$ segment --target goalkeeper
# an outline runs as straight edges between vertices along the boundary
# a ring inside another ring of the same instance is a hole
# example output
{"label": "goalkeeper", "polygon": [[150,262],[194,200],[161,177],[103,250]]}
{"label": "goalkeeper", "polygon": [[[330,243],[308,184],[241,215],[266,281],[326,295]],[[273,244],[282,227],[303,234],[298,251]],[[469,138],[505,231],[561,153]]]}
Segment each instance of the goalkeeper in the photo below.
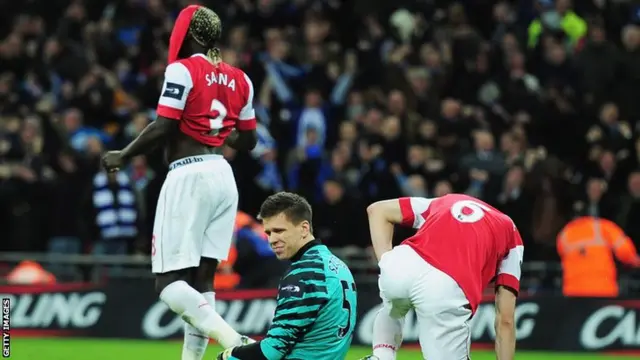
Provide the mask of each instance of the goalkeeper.
{"label": "goalkeeper", "polygon": [[218,360],[274,360],[278,359],[319,360],[337,360],[344,359],[350,347],[356,320],[356,289],[354,279],[348,267],[325,246],[312,236],[312,209],[308,202],[300,196],[292,193],[280,192],[267,198],[261,207],[259,217],[262,221],[271,246],[277,257],[282,260],[290,259],[292,263],[280,282],[274,319],[264,339],[256,343],[230,348],[218,355]]}

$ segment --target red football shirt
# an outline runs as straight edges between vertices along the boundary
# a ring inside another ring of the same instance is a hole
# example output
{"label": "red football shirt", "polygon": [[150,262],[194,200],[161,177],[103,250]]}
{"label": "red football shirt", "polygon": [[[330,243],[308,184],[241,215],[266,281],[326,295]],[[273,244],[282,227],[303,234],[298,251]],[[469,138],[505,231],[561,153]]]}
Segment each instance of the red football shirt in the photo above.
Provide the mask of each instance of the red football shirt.
{"label": "red football shirt", "polygon": [[482,298],[483,289],[496,277],[496,285],[508,286],[518,292],[520,279],[524,247],[519,233],[511,219],[506,215],[487,204],[470,196],[459,194],[452,194],[432,199],[420,198],[399,198],[403,219],[403,224],[418,229],[415,235],[407,239],[402,243],[410,246],[430,264],[452,277],[464,292],[474,312]]}
{"label": "red football shirt", "polygon": [[251,81],[247,75],[241,70],[222,62],[216,65],[212,64],[204,54],[197,54],[188,58],[179,60],[167,66],[162,90],[157,109],[157,115],[180,121],[180,130],[197,141],[208,146],[216,147],[221,146],[234,127],[240,130],[252,130],[256,128],[256,120],[253,105],[254,89]]}

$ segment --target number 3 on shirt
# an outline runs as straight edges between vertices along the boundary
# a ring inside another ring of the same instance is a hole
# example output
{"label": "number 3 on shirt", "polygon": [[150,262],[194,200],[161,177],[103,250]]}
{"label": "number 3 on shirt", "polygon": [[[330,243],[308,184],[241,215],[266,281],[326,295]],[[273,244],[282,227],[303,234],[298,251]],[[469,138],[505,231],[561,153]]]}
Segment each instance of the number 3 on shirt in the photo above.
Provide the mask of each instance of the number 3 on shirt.
{"label": "number 3 on shirt", "polygon": [[212,131],[210,133],[211,136],[215,136],[218,135],[219,130],[223,128],[223,121],[226,117],[228,112],[224,104],[215,98],[211,103],[210,110],[211,114],[216,116],[209,119],[209,124]]}
{"label": "number 3 on shirt", "polygon": [[470,200],[462,200],[454,203],[451,207],[451,213],[454,218],[458,221],[464,223],[473,223],[478,221],[482,219],[487,211],[490,211],[490,209],[484,205],[474,201]]}
{"label": "number 3 on shirt", "polygon": [[346,281],[342,279],[341,283],[343,291],[343,303],[342,307],[347,313],[347,324],[343,327],[339,327],[338,332],[338,337],[341,338],[345,337],[350,331],[352,326],[351,319],[351,305],[347,298],[349,290],[355,292],[355,284],[353,283],[350,284]]}

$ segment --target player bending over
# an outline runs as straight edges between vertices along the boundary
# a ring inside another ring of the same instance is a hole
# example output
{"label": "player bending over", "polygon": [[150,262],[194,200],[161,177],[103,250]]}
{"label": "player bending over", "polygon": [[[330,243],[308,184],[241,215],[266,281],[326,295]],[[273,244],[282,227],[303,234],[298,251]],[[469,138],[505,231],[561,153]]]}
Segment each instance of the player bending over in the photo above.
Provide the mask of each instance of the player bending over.
{"label": "player bending over", "polygon": [[259,218],[261,219],[270,244],[277,257],[282,260],[291,260],[291,265],[281,280],[279,290],[274,318],[265,338],[259,342],[248,345],[230,348],[219,354],[218,359],[262,360],[269,359],[339,360],[345,358],[351,343],[356,320],[356,289],[354,279],[348,267],[325,246],[315,239],[312,233],[312,209],[308,202],[300,196],[292,193],[280,192],[267,198],[261,206]]}
{"label": "player bending over", "polygon": [[221,61],[219,50],[215,46],[221,35],[221,23],[219,17],[207,7],[189,6],[180,12],[170,38],[168,65],[157,110],[158,118],[146,127],[137,138],[121,151],[109,151],[102,160],[106,168],[113,171],[121,168],[126,161],[139,154],[147,153],[162,143],[166,143],[166,154],[170,170],[164,183],[158,201],[152,240],[152,270],[156,275],[156,286],[161,300],[186,321],[182,360],[202,360],[210,336],[226,347],[241,344],[241,337],[227,325],[214,310],[213,278],[219,261],[227,258],[231,243],[238,200],[238,194],[232,169],[221,155],[221,145],[226,144],[239,150],[251,150],[256,144],[256,120],[252,104],[254,93],[251,81],[242,71]]}
{"label": "player bending over", "polygon": [[[424,357],[430,360],[460,360],[469,358],[470,336],[469,322],[482,298],[483,289],[496,277],[496,294],[495,299],[496,319],[495,323],[496,337],[495,348],[498,360],[513,360],[515,351],[514,314],[524,248],[518,231],[510,218],[484,202],[466,195],[452,194],[433,199],[413,197],[383,201],[372,204],[367,208],[373,247],[380,266],[379,287],[383,305],[374,322],[373,339],[373,355],[369,359],[396,359],[396,352],[401,344],[404,317],[410,309],[415,309],[419,326],[419,340]],[[392,240],[394,223],[417,228],[417,233],[392,250]]]}

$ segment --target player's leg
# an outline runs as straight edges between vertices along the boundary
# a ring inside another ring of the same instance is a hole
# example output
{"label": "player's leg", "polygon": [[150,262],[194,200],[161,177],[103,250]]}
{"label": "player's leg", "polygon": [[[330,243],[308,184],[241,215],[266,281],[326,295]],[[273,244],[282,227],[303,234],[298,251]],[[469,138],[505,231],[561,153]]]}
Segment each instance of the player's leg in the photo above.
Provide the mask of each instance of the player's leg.
{"label": "player's leg", "polygon": [[468,300],[456,282],[449,276],[437,269],[433,268],[430,272],[418,281],[412,291],[412,302],[415,308],[419,327],[419,339],[424,357],[430,360],[465,360],[469,359],[470,341],[470,330],[469,321],[471,317],[471,310]]}
{"label": "player's leg", "polygon": [[229,164],[225,161],[216,162],[216,172],[211,173],[207,182],[208,188],[208,198],[212,201],[211,206],[214,210],[207,224],[205,232],[200,256],[207,259],[226,260],[232,245],[235,226],[236,217],[238,209],[238,193],[233,172]]}
{"label": "player's leg", "polygon": [[[199,254],[201,261],[196,276],[194,285],[210,300],[211,306],[215,307],[214,278],[219,262],[227,259],[232,242],[238,201],[238,195],[235,182],[231,168],[226,161],[215,162],[215,171],[207,174],[206,187],[203,183],[203,191],[208,192],[205,201],[210,201],[209,208],[213,209],[205,230],[204,232],[203,243]],[[241,335],[234,331],[227,334],[227,341],[236,345],[240,344],[244,341]]]}
{"label": "player's leg", "polygon": [[[153,272],[164,270],[164,254],[168,252],[167,247],[180,251],[179,246],[170,240],[166,241],[167,236],[178,239],[183,235],[170,229],[176,225],[166,226],[165,222],[170,221],[174,218],[179,219],[173,211],[176,194],[183,190],[180,188],[176,189],[178,179],[183,177],[174,173],[169,177],[163,186],[159,198],[154,225],[154,234],[152,244]],[[185,321],[183,350],[181,360],[201,360],[203,356],[210,338]],[[182,283],[177,283],[181,281],[192,287],[195,283],[197,268],[193,267],[185,269],[156,274],[156,289],[161,295],[165,289],[176,282],[178,290]],[[169,289],[162,300],[166,302],[182,302],[185,300],[171,299],[171,292]],[[212,305],[207,294],[203,294],[205,301]],[[173,309],[179,305],[169,305]],[[203,303],[201,298],[198,303]],[[189,289],[186,293],[192,293]],[[199,293],[203,292],[196,288]]]}
{"label": "player's leg", "polygon": [[[200,264],[203,238],[212,214],[205,183],[197,164],[172,170],[167,177],[160,194],[154,225],[152,253],[152,270],[156,275],[156,287],[160,295],[160,299],[188,323],[208,336],[218,340],[225,348],[238,344],[233,334],[238,335],[215,311],[205,296],[188,283],[194,280],[190,268],[197,268]],[[204,194],[200,191],[204,188]]]}
{"label": "player's leg", "polygon": [[[200,264],[196,271],[193,286],[207,298],[211,306],[215,309],[214,279],[219,262],[227,259],[232,242],[238,203],[238,194],[232,169],[226,161],[221,160],[212,162],[209,166],[212,171],[202,174],[202,182],[199,187],[200,191],[201,208],[211,209],[207,217],[202,217],[204,229],[202,245],[197,254],[200,258]],[[215,338],[221,342],[230,344],[224,347],[239,345],[248,340],[243,337],[235,331],[225,331],[224,339]],[[185,342],[190,341],[196,347],[195,337],[189,340],[185,337]],[[206,343],[197,347],[201,349],[206,349]]]}
{"label": "player's leg", "polygon": [[374,321],[373,336],[373,355],[382,360],[394,360],[402,342],[402,332],[405,316],[412,307],[410,299],[410,290],[415,280],[412,272],[403,262],[403,253],[407,251],[401,247],[397,247],[384,255],[379,264],[380,270],[379,287],[383,305],[377,314]]}
{"label": "player's leg", "polygon": [[395,360],[397,352],[402,344],[404,320],[407,312],[411,309],[411,305],[408,300],[384,301],[382,308],[378,311],[374,320],[372,339],[373,355],[382,360]]}
{"label": "player's leg", "polygon": [[[211,307],[215,310],[215,298],[214,285],[213,281],[219,261],[214,259],[202,258],[198,268],[193,269],[190,285],[203,295]],[[184,329],[184,340],[182,356],[182,360],[201,360],[204,356],[209,341],[209,337],[189,323],[185,322]]]}
{"label": "player's leg", "polygon": [[161,274],[156,274],[156,288],[160,293],[160,299],[167,304],[172,311],[181,316],[183,320],[198,330],[208,338],[215,338],[223,347],[229,347],[238,345],[242,343],[242,337],[230,327],[209,303],[206,297],[189,285],[186,279],[190,278],[190,273],[191,269],[184,269]]}

